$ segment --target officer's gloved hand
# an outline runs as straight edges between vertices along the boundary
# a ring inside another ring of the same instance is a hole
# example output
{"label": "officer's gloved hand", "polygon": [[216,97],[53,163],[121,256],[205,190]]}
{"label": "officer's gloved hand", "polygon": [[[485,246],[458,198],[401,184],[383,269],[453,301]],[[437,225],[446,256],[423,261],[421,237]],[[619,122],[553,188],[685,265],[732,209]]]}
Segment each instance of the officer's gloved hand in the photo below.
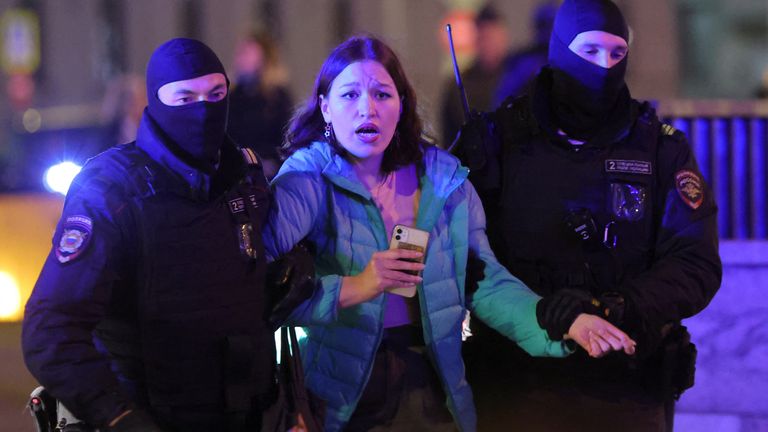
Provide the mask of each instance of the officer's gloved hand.
{"label": "officer's gloved hand", "polygon": [[542,299],[537,303],[536,312],[537,318],[540,326],[545,329],[552,340],[562,340],[577,316],[582,313],[588,313],[593,314],[593,298],[590,293],[581,290],[569,289],[562,289]]}
{"label": "officer's gloved hand", "polygon": [[[635,357],[641,360],[656,354],[663,342],[665,335],[663,331],[665,326],[663,322],[656,321],[642,313],[629,295],[620,296],[618,293],[607,293],[599,298],[603,306],[604,311],[610,309],[610,312],[606,313],[606,319],[625,330],[629,334],[637,341],[638,349]],[[612,295],[619,295],[620,299],[611,298]],[[607,298],[603,296],[610,296]]]}
{"label": "officer's gloved hand", "polygon": [[105,430],[111,432],[167,432],[160,428],[149,415],[148,413],[140,409],[134,409],[123,416],[112,426],[106,428]]}
{"label": "officer's gloved hand", "polygon": [[302,242],[297,245],[284,256],[268,265],[266,277],[266,288],[271,298],[273,307],[269,320],[274,328],[278,328],[296,307],[312,296],[315,290],[315,278],[314,257],[306,244]]}
{"label": "officer's gloved hand", "polygon": [[597,312],[596,314],[618,327],[621,327],[625,321],[625,311],[627,303],[623,295],[617,292],[607,292],[600,295],[593,303]]}
{"label": "officer's gloved hand", "polygon": [[460,159],[462,163],[468,167],[471,171],[480,171],[484,169],[489,160],[493,161],[497,158],[500,148],[500,137],[498,136],[495,123],[487,113],[473,110],[470,115],[470,119],[462,126],[450,147],[450,151]]}

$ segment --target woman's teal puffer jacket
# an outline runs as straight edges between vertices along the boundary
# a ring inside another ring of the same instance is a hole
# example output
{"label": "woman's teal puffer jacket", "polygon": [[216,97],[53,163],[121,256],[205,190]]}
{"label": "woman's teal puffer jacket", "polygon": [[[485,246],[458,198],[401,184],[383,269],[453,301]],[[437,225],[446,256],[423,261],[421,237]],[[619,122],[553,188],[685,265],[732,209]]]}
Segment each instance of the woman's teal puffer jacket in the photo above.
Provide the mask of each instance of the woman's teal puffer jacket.
{"label": "woman's teal puffer jacket", "polygon": [[[342,309],[338,305],[342,276],[359,274],[366,266],[374,252],[388,249],[388,237],[379,211],[366,188],[359,182],[351,165],[332,150],[327,143],[317,142],[287,159],[272,183],[275,201],[263,234],[267,253],[276,258],[304,238],[316,246],[316,271],[319,277],[318,288],[313,297],[294,311],[290,322],[305,327],[308,337],[304,340],[302,355],[308,388],[327,402],[326,431],[340,431],[353,413],[371,372],[374,358],[381,339],[385,296],[379,296],[367,302]],[[449,408],[462,432],[476,430],[476,419],[471,391],[465,378],[461,350],[462,323],[468,308],[477,317],[518,343],[524,349],[534,356],[566,356],[569,352],[563,341],[551,341],[537,323],[535,307],[540,298],[498,263],[489,246],[485,231],[485,216],[479,199],[472,185],[466,180],[467,172],[451,154],[434,147],[425,147],[420,179],[421,197],[415,226],[430,233],[422,284],[418,288],[422,324],[429,355],[442,381]],[[465,297],[465,273],[469,248],[485,262],[484,278],[473,295]]]}

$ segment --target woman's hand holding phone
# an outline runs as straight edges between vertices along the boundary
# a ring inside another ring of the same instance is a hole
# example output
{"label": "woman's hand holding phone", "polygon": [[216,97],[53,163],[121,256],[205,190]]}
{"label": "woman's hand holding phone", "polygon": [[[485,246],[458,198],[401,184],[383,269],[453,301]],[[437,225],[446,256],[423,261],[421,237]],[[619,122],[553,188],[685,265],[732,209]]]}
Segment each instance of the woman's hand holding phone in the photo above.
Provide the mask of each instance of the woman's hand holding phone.
{"label": "woman's hand holding phone", "polygon": [[[363,271],[355,276],[347,276],[343,278],[339,302],[342,308],[352,306],[370,300],[385,291],[390,291],[394,288],[406,288],[411,289],[415,292],[416,285],[423,279],[418,275],[425,266],[420,262],[423,256],[422,252],[404,249],[390,249],[388,250],[375,252]],[[408,271],[416,273],[409,275]]]}
{"label": "woman's hand holding phone", "polygon": [[[390,250],[408,250],[422,252],[426,252],[429,236],[429,232],[399,224],[394,227],[391,238],[390,245]],[[406,297],[412,297],[416,295],[416,284],[411,285],[399,286],[387,289],[388,292]],[[424,256],[422,255],[415,259],[403,258],[407,260],[422,263],[424,262]],[[420,275],[421,270],[417,271],[409,270],[403,270],[414,275]]]}

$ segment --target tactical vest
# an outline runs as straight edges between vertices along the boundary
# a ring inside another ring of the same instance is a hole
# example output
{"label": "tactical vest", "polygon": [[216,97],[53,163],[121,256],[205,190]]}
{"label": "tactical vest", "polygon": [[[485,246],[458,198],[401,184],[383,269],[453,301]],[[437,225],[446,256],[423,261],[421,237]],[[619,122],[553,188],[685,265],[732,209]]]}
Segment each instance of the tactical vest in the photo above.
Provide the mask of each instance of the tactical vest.
{"label": "tactical vest", "polygon": [[628,136],[615,143],[602,147],[586,147],[578,151],[548,142],[535,125],[526,98],[520,98],[502,113],[504,157],[501,162],[503,179],[498,194],[498,232],[502,235],[506,248],[500,255],[503,264],[539,294],[545,296],[560,288],[586,289],[598,297],[601,293],[619,290],[622,281],[647,269],[651,263],[659,205],[656,156],[660,124],[652,109],[643,106],[636,122]]}
{"label": "tactical vest", "polygon": [[[638,106],[638,116],[623,138],[602,147],[585,145],[578,151],[550,141],[536,123],[526,96],[496,112],[504,149],[498,162],[502,178],[497,187],[478,190],[487,213],[489,241],[500,262],[538,294],[545,296],[563,288],[586,290],[598,298],[603,293],[621,291],[623,283],[648,270],[652,266],[656,239],[665,199],[659,184],[670,172],[659,172],[658,144],[674,131],[660,123],[653,109],[646,105]],[[490,363],[499,365],[496,373],[519,373],[519,379],[532,388],[546,387],[571,388],[603,398],[633,397],[640,401],[657,401],[661,392],[663,367],[659,351],[644,359],[610,355],[599,359],[589,358],[585,351],[579,350],[565,359],[533,358],[508,343],[497,333],[475,320],[476,348],[481,354],[485,368]],[[470,368],[477,368],[478,361],[470,359]],[[629,334],[636,338],[643,335]]]}
{"label": "tactical vest", "polygon": [[[268,208],[267,185],[260,166],[252,154],[247,174],[227,193],[206,201],[190,199],[188,185],[176,179],[130,143],[114,153],[112,178],[121,178],[120,183],[129,182],[138,239],[136,290],[136,332],[138,340],[122,344],[125,349],[137,349],[143,372],[144,397],[151,407],[185,407],[208,406],[221,413],[238,413],[252,410],[272,394],[274,383],[275,346],[273,333],[267,324],[269,301],[264,286],[265,262],[260,233]],[[126,323],[117,321],[105,325],[112,330],[126,327]],[[110,352],[119,349],[114,343]]]}

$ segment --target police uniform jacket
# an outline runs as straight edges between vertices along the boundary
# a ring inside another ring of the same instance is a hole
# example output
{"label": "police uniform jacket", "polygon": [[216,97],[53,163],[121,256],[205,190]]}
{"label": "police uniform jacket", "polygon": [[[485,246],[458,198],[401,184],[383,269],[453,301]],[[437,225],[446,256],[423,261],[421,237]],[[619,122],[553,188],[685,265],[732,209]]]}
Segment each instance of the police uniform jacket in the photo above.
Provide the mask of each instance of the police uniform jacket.
{"label": "police uniform jacket", "polygon": [[[221,419],[225,411],[250,410],[252,398],[271,388],[275,341],[265,323],[263,277],[265,263],[258,234],[250,238],[251,256],[244,255],[241,225],[230,210],[232,193],[243,185],[248,164],[229,140],[223,148],[220,165],[214,174],[203,173],[175,156],[163,142],[162,132],[144,115],[136,142],[110,149],[90,160],[75,180],[67,196],[62,216],[53,238],[53,246],[26,308],[22,339],[25,360],[32,374],[77,417],[99,428],[130,407],[148,407],[160,424],[178,428],[173,418],[164,418],[154,408],[198,407],[204,420],[208,409],[212,419]],[[248,189],[259,206],[267,202],[263,174],[261,186]],[[239,369],[226,367],[238,363]]]}
{"label": "police uniform jacket", "polygon": [[691,149],[682,133],[660,122],[652,108],[630,98],[627,89],[621,97],[626,104],[606,121],[606,128],[582,145],[571,145],[549,118],[549,71],[545,68],[537,78],[532,94],[508,101],[490,116],[500,146],[484,146],[486,163],[470,173],[470,179],[476,184],[488,215],[488,233],[494,251],[504,265],[539,294],[545,296],[563,288],[584,290],[596,298],[606,298],[607,293],[625,299],[624,316],[616,322],[638,342],[638,357],[631,359],[619,354],[596,360],[581,352],[561,362],[550,362],[553,369],[566,369],[564,376],[623,381],[634,375],[626,371],[640,369],[655,353],[672,325],[701,311],[709,302],[719,288],[722,270],[718,252],[715,203],[711,191],[703,180]]}

